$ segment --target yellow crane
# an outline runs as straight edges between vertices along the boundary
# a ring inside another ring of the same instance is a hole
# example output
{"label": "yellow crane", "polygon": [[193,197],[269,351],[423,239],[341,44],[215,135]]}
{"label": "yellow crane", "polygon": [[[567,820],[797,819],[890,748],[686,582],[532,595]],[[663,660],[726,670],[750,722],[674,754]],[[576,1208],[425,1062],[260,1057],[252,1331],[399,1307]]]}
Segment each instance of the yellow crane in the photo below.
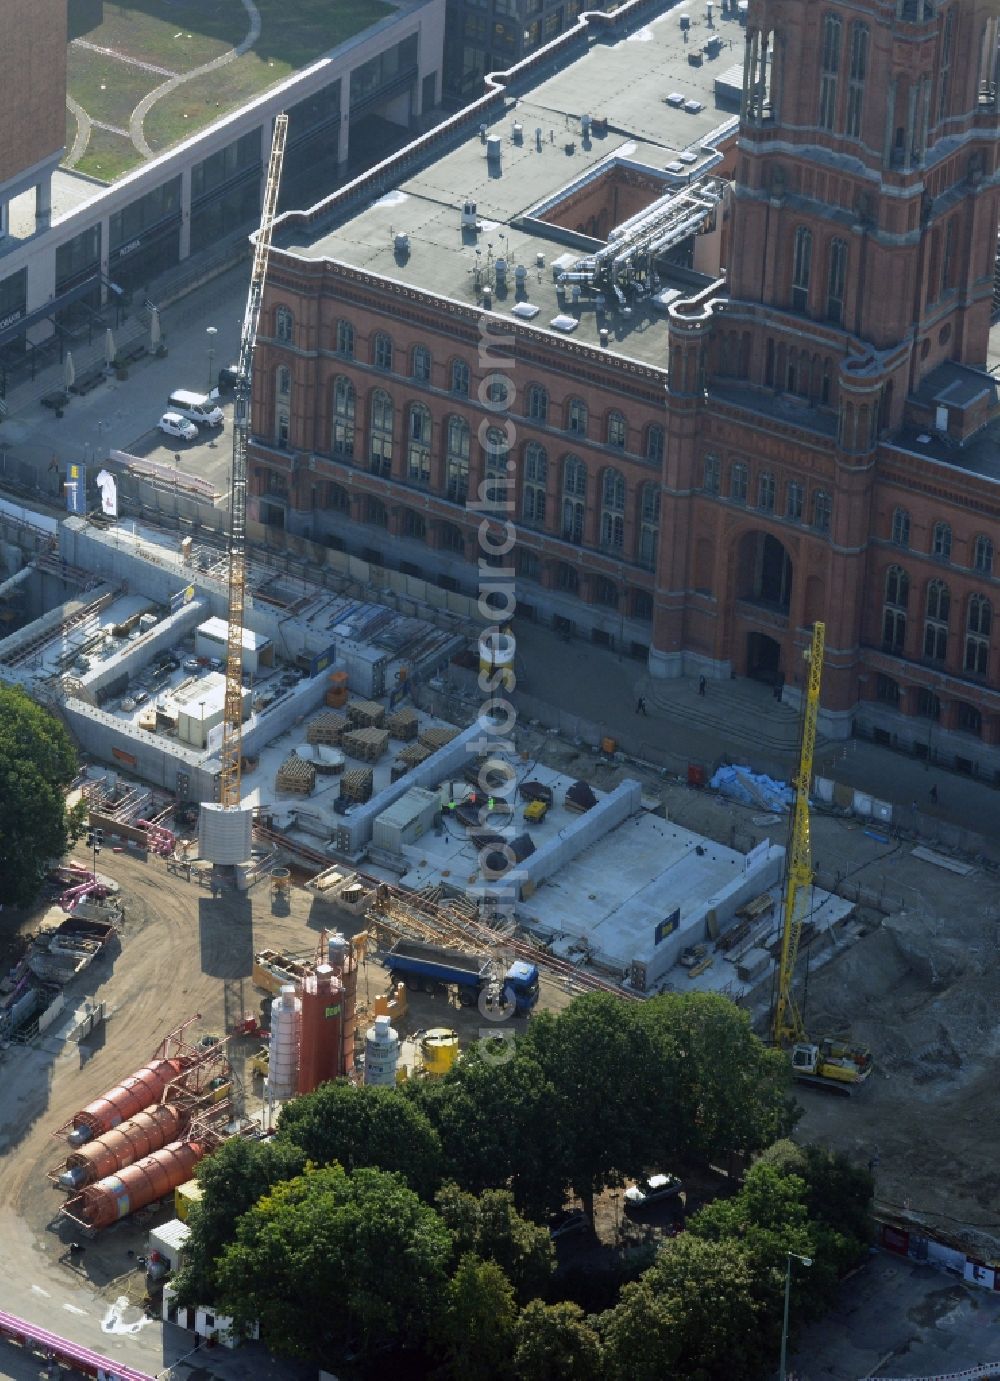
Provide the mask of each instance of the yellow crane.
{"label": "yellow crane", "polygon": [[252,363],[275,218],[288,124],[287,114],[279,114],[275,121],[260,227],[257,233],[251,277],[240,340],[235,391],[231,485],[228,542],[228,623],[226,676],[221,757],[221,804],[226,807],[239,807],[241,799],[243,697],[243,643],[246,582],[247,446],[249,437]]}
{"label": "yellow crane", "polygon": [[797,1079],[848,1094],[871,1073],[871,1053],[836,1040],[824,1039],[818,1043],[810,1043],[792,990],[808,896],[813,880],[810,823],[809,792],[812,779],[825,643],[825,623],[815,622],[810,648],[807,652],[808,676],[802,712],[801,744],[787,857],[782,938],[772,1032],[774,1045],[792,1047],[792,1069]]}

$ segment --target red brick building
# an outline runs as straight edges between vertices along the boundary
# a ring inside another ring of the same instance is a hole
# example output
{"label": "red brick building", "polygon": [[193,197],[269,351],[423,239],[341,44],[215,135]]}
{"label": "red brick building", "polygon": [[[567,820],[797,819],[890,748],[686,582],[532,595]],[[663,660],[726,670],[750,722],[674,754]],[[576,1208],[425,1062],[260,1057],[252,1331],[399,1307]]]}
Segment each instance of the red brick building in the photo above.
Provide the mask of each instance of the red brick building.
{"label": "red brick building", "polygon": [[[520,614],[648,658],[652,674],[782,678],[793,697],[813,619],[828,623],[823,726],[828,733],[868,732],[972,772],[1000,771],[1000,641],[992,629],[1000,562],[1000,431],[995,380],[987,371],[998,219],[997,22],[987,4],[878,0],[803,6],[798,0],[761,0],[744,30],[733,11],[681,25],[672,13],[638,31],[628,15],[595,17],[602,39],[551,75],[536,57],[470,111],[321,206],[288,217],[278,233],[255,377],[252,482],[259,517],[460,589],[476,589],[479,513],[464,508],[482,476],[513,464]],[[725,107],[734,92],[740,105],[738,146]],[[726,65],[730,47],[745,54],[741,73]],[[479,349],[484,330],[493,342],[493,368]]]}

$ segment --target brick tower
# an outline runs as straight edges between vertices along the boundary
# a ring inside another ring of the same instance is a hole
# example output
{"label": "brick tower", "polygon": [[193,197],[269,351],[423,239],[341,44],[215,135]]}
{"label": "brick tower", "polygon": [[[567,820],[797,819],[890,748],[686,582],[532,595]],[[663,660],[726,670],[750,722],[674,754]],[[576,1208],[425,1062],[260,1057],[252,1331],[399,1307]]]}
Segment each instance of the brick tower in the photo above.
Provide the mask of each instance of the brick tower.
{"label": "brick tower", "polygon": [[[978,0],[861,0],[816,4],[795,0],[750,0],[739,144],[729,225],[728,296],[678,306],[672,315],[666,483],[677,497],[661,539],[652,669],[666,675],[702,669],[799,681],[808,627],[818,616],[827,619],[828,666],[823,696],[828,730],[855,705],[880,442],[901,429],[924,382],[945,362],[982,369],[986,360],[997,237],[998,4]],[[973,411],[949,421],[956,443],[984,420]]]}

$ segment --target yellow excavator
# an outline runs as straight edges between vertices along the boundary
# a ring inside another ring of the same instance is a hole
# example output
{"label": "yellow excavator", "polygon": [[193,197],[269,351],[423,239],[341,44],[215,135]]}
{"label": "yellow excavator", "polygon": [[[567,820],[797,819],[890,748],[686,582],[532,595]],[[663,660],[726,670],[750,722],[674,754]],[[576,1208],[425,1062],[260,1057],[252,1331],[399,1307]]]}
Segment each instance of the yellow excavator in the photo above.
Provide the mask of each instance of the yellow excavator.
{"label": "yellow excavator", "polygon": [[793,994],[793,983],[808,896],[813,880],[810,831],[809,794],[812,775],[825,644],[825,624],[816,621],[808,653],[808,678],[803,706],[800,755],[787,854],[782,939],[772,1031],[774,1045],[791,1048],[792,1069],[796,1080],[848,1096],[869,1077],[872,1067],[871,1052],[838,1040],[822,1039],[817,1043],[809,1040]]}

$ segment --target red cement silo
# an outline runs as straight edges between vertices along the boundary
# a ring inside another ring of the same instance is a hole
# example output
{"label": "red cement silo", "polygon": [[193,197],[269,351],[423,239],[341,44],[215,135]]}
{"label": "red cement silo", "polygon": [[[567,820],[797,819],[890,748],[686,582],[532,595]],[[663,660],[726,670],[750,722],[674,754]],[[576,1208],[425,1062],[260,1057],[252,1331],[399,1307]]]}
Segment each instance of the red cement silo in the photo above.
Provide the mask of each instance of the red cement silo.
{"label": "red cement silo", "polygon": [[187,1124],[187,1114],[174,1104],[161,1104],[149,1108],[67,1156],[65,1171],[59,1177],[60,1186],[69,1189],[77,1189],[109,1175],[158,1150],[180,1137]]}
{"label": "red cement silo", "polygon": [[120,1173],[99,1180],[65,1203],[65,1211],[92,1230],[101,1229],[162,1198],[193,1177],[194,1170],[207,1149],[198,1143],[174,1142],[124,1169]]}
{"label": "red cement silo", "polygon": [[73,1131],[88,1133],[93,1137],[97,1137],[160,1100],[167,1085],[188,1067],[190,1060],[184,1057],[154,1060],[75,1115],[72,1120]]}
{"label": "red cement silo", "polygon": [[357,974],[357,960],[353,952],[347,959],[341,972],[340,977],[343,988],[343,1006],[340,1067],[337,1075],[349,1075],[354,1067],[356,1034],[358,1022],[356,1007]]}
{"label": "red cement silo", "polygon": [[314,974],[308,976],[303,983],[298,1088],[300,1094],[310,1092],[322,1083],[336,1078],[342,1071],[341,1037],[343,1008],[343,990],[330,965],[319,965]]}

